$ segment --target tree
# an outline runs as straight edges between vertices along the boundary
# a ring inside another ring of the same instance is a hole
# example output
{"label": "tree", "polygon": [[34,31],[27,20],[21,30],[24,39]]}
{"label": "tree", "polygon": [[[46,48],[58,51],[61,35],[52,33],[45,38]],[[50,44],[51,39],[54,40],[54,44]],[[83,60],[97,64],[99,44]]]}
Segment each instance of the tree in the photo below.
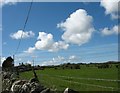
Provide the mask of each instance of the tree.
{"label": "tree", "polygon": [[8,68],[10,70],[12,70],[13,66],[14,66],[13,61],[14,63],[14,59],[11,58],[13,57],[7,57],[5,61],[2,63],[2,67],[3,69],[7,69]]}
{"label": "tree", "polygon": [[75,64],[74,67],[76,69],[80,69],[80,65],[79,64]]}

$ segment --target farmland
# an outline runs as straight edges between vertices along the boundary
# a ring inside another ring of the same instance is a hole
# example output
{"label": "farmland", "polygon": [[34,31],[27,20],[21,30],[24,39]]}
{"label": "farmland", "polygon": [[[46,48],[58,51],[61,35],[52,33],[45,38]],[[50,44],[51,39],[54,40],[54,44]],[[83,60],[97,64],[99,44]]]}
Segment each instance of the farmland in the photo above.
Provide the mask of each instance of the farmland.
{"label": "farmland", "polygon": [[[118,89],[118,81],[119,83],[118,76],[118,68],[114,67],[116,66],[114,65],[110,68],[98,69],[98,68],[93,66],[87,67],[83,65],[80,69],[64,69],[58,68],[59,69],[50,68],[46,68],[43,70],[36,70],[37,75],[41,84],[52,89],[56,91],[62,91],[67,87],[68,87],[77,91],[117,91]],[[21,72],[20,74],[20,78],[23,79],[29,79],[33,77],[33,73],[32,71],[28,71],[26,72]]]}

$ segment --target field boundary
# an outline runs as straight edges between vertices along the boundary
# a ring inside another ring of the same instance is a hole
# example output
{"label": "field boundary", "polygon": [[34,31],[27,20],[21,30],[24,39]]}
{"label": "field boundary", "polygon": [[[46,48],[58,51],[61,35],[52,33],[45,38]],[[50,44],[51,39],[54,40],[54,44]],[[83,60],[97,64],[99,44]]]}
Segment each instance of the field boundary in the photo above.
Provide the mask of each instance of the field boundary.
{"label": "field boundary", "polygon": [[[68,82],[69,83],[73,83],[81,85],[90,86],[97,87],[101,88],[110,89],[113,91],[117,89],[118,89],[120,88],[110,87],[98,85],[93,84],[81,83],[75,81],[63,80],[59,78],[56,78],[62,81]],[[44,81],[45,83],[45,80],[41,80]],[[51,77],[54,78],[56,77]]]}
{"label": "field boundary", "polygon": [[[55,78],[65,82],[68,82],[68,83],[75,83],[75,84],[79,84],[79,85],[85,85],[85,86],[93,86],[93,87],[99,87],[99,88],[111,89],[112,91],[120,89],[120,88],[116,88],[116,87],[101,86],[101,85],[96,85],[96,84],[87,84],[87,83],[80,83],[80,82],[76,82],[76,81],[62,80],[63,79],[57,78],[58,77],[57,75],[54,76],[54,75],[41,74],[46,76],[50,76],[51,78]],[[63,77],[63,76],[59,76],[59,77]],[[68,78],[70,77],[64,76]],[[45,80],[42,80],[42,81],[45,81]],[[57,77],[56,76],[57,76]],[[90,79],[89,80],[90,80]]]}
{"label": "field boundary", "polygon": [[[108,81],[113,82],[120,82],[120,80],[105,79],[95,78],[81,78],[68,76],[64,76],[54,75],[48,75],[49,76],[58,77],[71,78],[77,79],[90,80],[102,81],[106,81],[110,82]],[[47,75],[48,74],[41,74],[43,75]]]}

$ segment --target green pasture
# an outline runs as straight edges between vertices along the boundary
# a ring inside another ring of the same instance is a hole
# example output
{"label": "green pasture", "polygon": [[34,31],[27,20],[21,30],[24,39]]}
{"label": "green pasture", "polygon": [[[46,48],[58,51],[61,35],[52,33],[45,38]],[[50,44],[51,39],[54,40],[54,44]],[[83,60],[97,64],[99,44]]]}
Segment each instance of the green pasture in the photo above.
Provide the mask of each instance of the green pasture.
{"label": "green pasture", "polygon": [[[99,69],[95,67],[83,67],[80,69],[56,69],[52,68],[41,70],[36,70],[36,72],[40,81],[40,83],[44,85],[46,87],[52,88],[54,90],[58,91],[62,91],[67,87],[68,87],[77,91],[117,91],[118,89],[118,69],[114,67],[110,68]],[[33,75],[32,71],[27,71],[29,72],[24,72],[20,73],[20,78],[25,79],[29,79],[33,77]]]}

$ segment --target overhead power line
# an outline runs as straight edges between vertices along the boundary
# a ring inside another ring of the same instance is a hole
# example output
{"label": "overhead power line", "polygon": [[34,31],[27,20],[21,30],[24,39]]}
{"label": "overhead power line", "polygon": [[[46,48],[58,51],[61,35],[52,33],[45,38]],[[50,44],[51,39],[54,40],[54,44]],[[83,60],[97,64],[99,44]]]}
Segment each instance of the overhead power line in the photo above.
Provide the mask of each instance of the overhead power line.
{"label": "overhead power line", "polygon": [[33,0],[32,0],[29,8],[27,16],[25,20],[24,27],[23,25],[21,37],[18,43],[18,45],[14,54],[15,55],[16,55],[20,47],[21,42],[23,35],[24,30],[25,32],[26,25],[27,25],[30,14],[31,8],[32,8]]}

